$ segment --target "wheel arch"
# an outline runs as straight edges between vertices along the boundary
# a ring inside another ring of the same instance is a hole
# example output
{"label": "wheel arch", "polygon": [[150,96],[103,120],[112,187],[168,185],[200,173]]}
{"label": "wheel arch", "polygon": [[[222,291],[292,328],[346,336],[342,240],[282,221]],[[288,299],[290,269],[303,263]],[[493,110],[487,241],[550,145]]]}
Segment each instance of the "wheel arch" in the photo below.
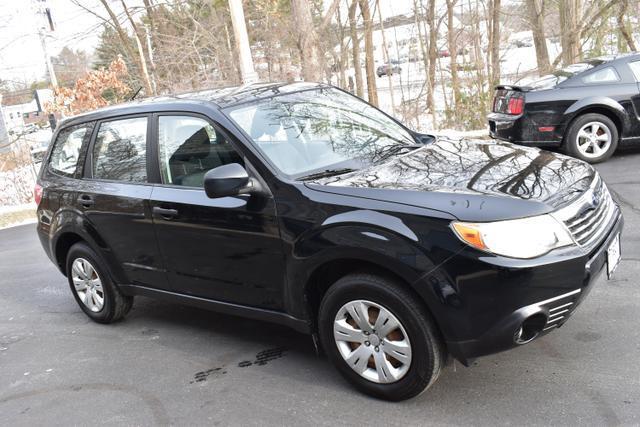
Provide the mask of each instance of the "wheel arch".
{"label": "wheel arch", "polygon": [[414,286],[418,278],[412,273],[401,267],[396,263],[381,263],[379,259],[373,259],[369,257],[337,256],[318,265],[313,269],[304,285],[304,299],[308,318],[313,332],[317,331],[317,320],[321,303],[326,293],[335,282],[346,275],[360,273],[373,274],[393,281],[410,293],[423,308],[427,314],[433,321],[441,337],[445,336],[436,316],[432,301],[429,301],[428,296],[421,292]]}
{"label": "wheel arch", "polygon": [[569,129],[575,120],[583,115],[592,113],[604,115],[614,122],[620,139],[625,131],[626,132],[629,126],[629,120],[627,116],[626,111],[618,102],[609,98],[599,97],[595,99],[591,98],[586,98],[578,101],[566,110],[564,114],[565,122],[565,131],[563,137],[563,143],[566,138]]}
{"label": "wheel arch", "polygon": [[66,266],[67,258],[70,248],[75,244],[80,242],[87,243],[78,233],[71,231],[65,231],[59,235],[53,247],[53,253],[58,267],[62,274],[66,276],[67,275]]}
{"label": "wheel arch", "polygon": [[368,260],[357,258],[336,258],[320,265],[313,271],[305,285],[305,300],[309,316],[311,333],[315,334],[319,331],[317,321],[321,303],[327,292],[336,281],[347,275],[361,273],[371,274],[391,280],[400,286],[407,292],[412,295],[418,305],[423,309],[425,314],[433,323],[435,330],[445,351],[447,351],[447,340],[443,329],[428,300],[419,293],[408,278],[390,268]]}
{"label": "wheel arch", "polygon": [[323,296],[330,286],[344,275],[360,271],[371,272],[395,280],[410,290],[433,317],[438,303],[437,298],[430,290],[421,285],[426,274],[434,270],[448,258],[451,252],[438,250],[431,241],[432,237],[448,226],[448,221],[439,220],[425,221],[416,224],[402,214],[383,213],[369,210],[355,210],[336,214],[326,219],[321,226],[300,235],[293,244],[292,255],[287,262],[288,290],[285,305],[293,314],[306,320],[315,327],[318,309]]}
{"label": "wheel arch", "polygon": [[49,232],[50,238],[50,248],[52,257],[62,274],[66,276],[66,262],[69,250],[75,244],[80,242],[84,243],[100,256],[105,263],[105,267],[112,280],[116,283],[124,283],[124,273],[113,266],[117,266],[112,254],[110,252],[106,243],[98,232],[86,218],[78,211],[71,209],[64,209],[56,213],[52,220],[51,228]]}

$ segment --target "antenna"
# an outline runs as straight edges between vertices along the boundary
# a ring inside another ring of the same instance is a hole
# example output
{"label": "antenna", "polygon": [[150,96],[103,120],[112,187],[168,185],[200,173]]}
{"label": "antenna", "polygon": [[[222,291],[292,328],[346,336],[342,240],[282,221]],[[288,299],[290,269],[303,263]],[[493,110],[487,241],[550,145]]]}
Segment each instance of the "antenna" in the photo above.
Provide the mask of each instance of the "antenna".
{"label": "antenna", "polygon": [[138,89],[130,99],[130,101],[136,100],[135,99],[142,89],[142,87],[141,85]]}

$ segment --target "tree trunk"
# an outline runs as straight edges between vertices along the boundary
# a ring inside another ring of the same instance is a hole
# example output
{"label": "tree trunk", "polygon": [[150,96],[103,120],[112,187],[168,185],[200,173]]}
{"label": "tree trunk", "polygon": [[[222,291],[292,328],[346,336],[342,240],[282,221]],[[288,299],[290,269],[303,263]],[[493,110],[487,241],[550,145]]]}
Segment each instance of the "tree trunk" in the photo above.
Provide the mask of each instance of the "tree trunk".
{"label": "tree trunk", "polygon": [[364,23],[365,53],[365,64],[367,80],[367,84],[368,102],[375,106],[378,106],[378,98],[376,82],[375,66],[373,49],[372,20],[368,0],[359,0],[359,4],[361,11]]}
{"label": "tree trunk", "polygon": [[346,89],[348,87],[346,78],[345,69],[348,63],[348,50],[347,50],[344,42],[345,38],[345,28],[342,22],[342,17],[340,12],[340,8],[336,8],[336,16],[340,30],[340,52],[338,65],[339,67],[339,79],[340,83],[339,85],[342,89]]}
{"label": "tree trunk", "polygon": [[500,24],[501,0],[493,0],[490,2],[491,22],[492,26],[491,31],[491,38],[489,42],[491,57],[491,69],[490,80],[491,86],[499,85],[500,75]]}
{"label": "tree trunk", "polygon": [[[427,16],[425,18],[422,14],[424,7],[422,0],[414,0],[414,8],[415,22],[418,32],[418,38],[426,77],[425,81],[425,85],[427,89],[426,102],[427,110],[429,114],[433,114],[433,107],[434,101],[433,92],[435,87],[435,83],[433,77],[430,73],[430,61],[432,60],[429,54],[430,52],[430,47],[432,27],[432,21],[430,18],[429,9],[427,12]],[[429,7],[436,1],[434,0],[429,0]],[[425,24],[425,20],[428,23],[428,30]],[[425,34],[429,31],[429,37]],[[434,62],[435,67],[435,59]]]}
{"label": "tree trunk", "polygon": [[122,7],[132,27],[134,39],[139,53],[141,68],[145,81],[145,90],[148,97],[156,94],[155,86],[152,82],[156,79],[151,77],[147,67],[147,60],[143,46],[143,42],[144,36],[141,35],[138,27],[132,17],[124,0],[121,0]]}
{"label": "tree trunk", "polygon": [[581,54],[580,37],[581,27],[579,21],[581,14],[581,0],[563,0],[558,3],[559,11],[561,35],[562,55],[563,64],[566,66],[574,63],[581,59]]}
{"label": "tree trunk", "polygon": [[429,58],[428,81],[430,86],[427,98],[427,104],[433,120],[433,128],[436,128],[435,94],[436,80],[437,45],[437,39],[440,23],[436,16],[435,5],[436,0],[428,0],[428,13],[427,18],[429,26],[429,46],[428,50],[429,54]]}
{"label": "tree trunk", "polygon": [[617,16],[617,21],[620,33],[626,42],[630,51],[634,52],[638,50],[637,49],[632,34],[630,34],[629,30],[625,22],[625,17],[628,12],[629,4],[628,0],[621,0],[619,12]]}
{"label": "tree trunk", "polygon": [[459,97],[459,85],[456,59],[457,55],[457,41],[456,30],[454,27],[454,7],[457,1],[458,0],[446,0],[447,14],[447,37],[450,60],[450,68],[452,88],[452,109],[455,110]]}
{"label": "tree trunk", "polygon": [[534,43],[539,74],[544,75],[550,71],[550,64],[544,29],[544,0],[528,0],[527,3],[529,18],[533,35],[533,39]]}
{"label": "tree trunk", "polygon": [[323,70],[318,41],[318,37],[313,22],[310,5],[308,0],[291,0],[291,11],[297,38],[297,43],[300,54],[302,69],[302,76],[305,81],[318,82],[322,79]]}
{"label": "tree trunk", "polygon": [[356,9],[358,5],[358,0],[352,0],[349,10],[349,16],[348,14],[350,28],[350,32],[352,47],[353,64],[355,79],[356,93],[358,97],[363,98],[363,84],[360,60],[360,46],[357,30]]}
{"label": "tree trunk", "polygon": [[[376,7],[378,12],[380,29],[382,37],[383,48],[384,60],[390,64],[390,59],[386,40],[385,33],[379,0],[376,0]],[[394,91],[392,77],[392,73],[387,75],[389,94],[390,92],[391,108],[391,114],[395,116],[395,108]]]}

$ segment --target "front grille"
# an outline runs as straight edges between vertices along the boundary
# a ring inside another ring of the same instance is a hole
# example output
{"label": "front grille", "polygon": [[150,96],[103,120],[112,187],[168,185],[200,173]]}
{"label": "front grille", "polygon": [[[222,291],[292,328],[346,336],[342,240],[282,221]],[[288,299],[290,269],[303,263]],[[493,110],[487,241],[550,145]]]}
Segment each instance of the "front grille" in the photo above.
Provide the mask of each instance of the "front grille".
{"label": "front grille", "polygon": [[607,233],[609,224],[618,208],[614,202],[606,186],[599,177],[596,177],[593,185],[575,202],[566,208],[559,210],[556,214],[565,224],[575,240],[580,246],[587,247],[598,241]]}

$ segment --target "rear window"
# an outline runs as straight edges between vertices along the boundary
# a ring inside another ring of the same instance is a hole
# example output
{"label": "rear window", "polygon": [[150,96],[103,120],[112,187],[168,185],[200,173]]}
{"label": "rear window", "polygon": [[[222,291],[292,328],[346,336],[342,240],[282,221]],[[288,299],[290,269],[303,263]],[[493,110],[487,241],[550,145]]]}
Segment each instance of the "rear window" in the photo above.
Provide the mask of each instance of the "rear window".
{"label": "rear window", "polygon": [[557,70],[548,75],[544,75],[538,79],[528,83],[522,83],[523,87],[525,85],[530,87],[535,90],[549,89],[563,82],[568,79],[586,71],[587,71],[597,65],[595,62],[589,62],[587,63],[580,63],[572,64],[562,69]]}
{"label": "rear window", "polygon": [[142,183],[147,181],[146,160],[147,117],[135,117],[137,118],[123,119],[103,122],[100,124],[93,149],[93,178],[108,180]]}
{"label": "rear window", "polygon": [[59,132],[53,147],[49,161],[49,170],[57,174],[68,176],[74,176],[77,171],[82,145],[88,138],[93,128],[93,122],[80,125],[72,126],[64,129]]}

